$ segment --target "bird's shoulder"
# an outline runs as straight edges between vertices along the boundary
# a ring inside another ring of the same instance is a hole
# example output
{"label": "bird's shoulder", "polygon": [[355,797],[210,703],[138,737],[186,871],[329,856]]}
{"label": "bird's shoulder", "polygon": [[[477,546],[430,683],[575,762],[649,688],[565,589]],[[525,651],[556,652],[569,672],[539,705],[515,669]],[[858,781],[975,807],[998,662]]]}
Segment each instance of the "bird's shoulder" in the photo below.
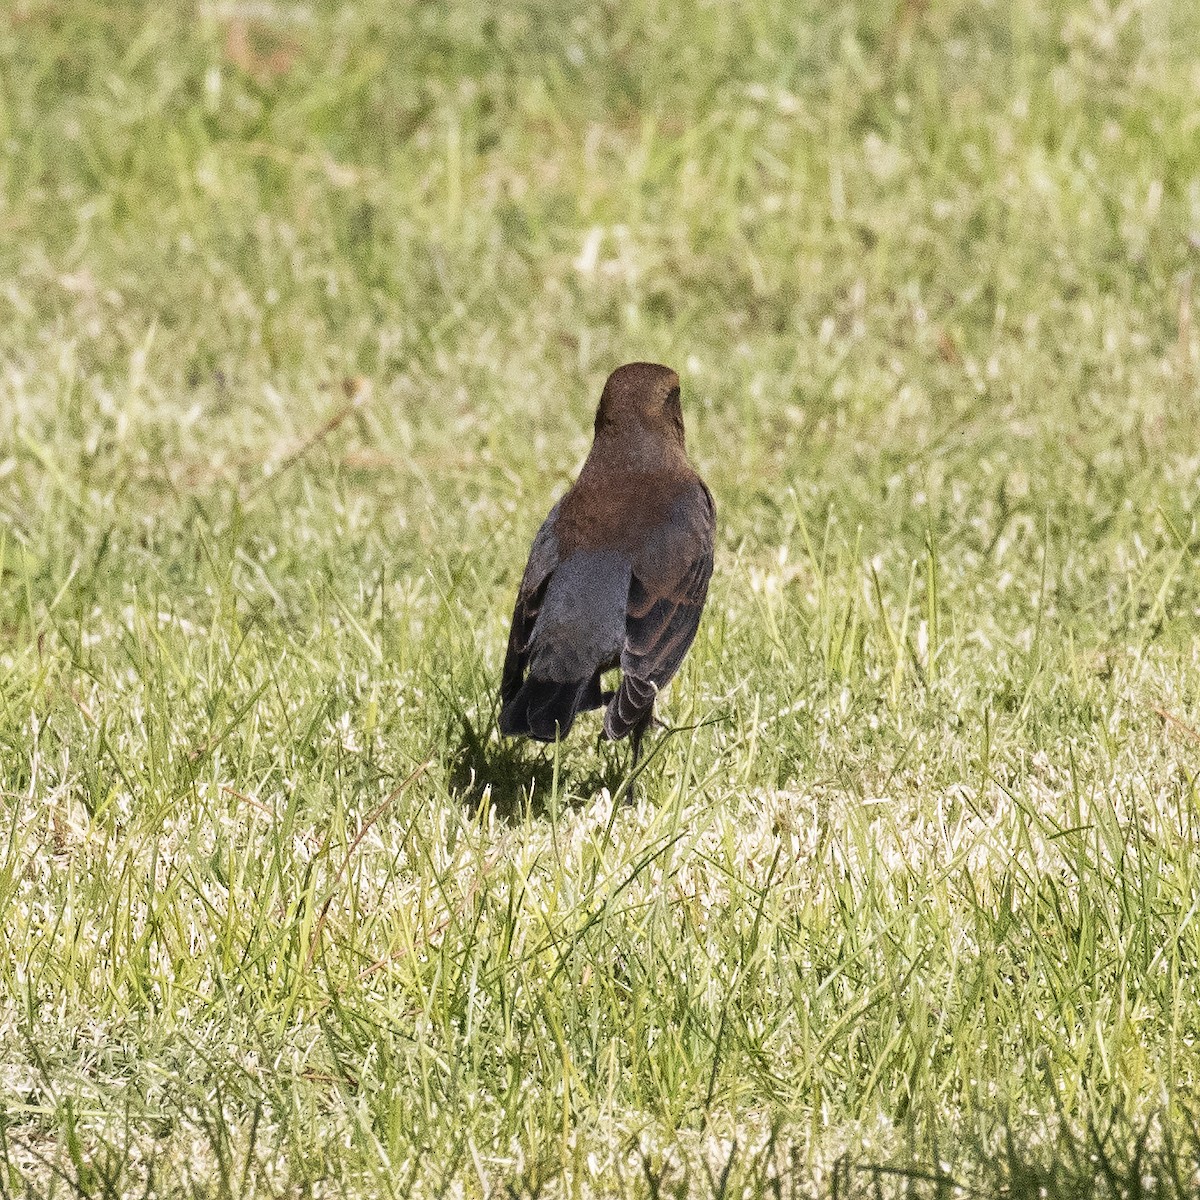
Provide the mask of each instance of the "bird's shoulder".
{"label": "bird's shoulder", "polygon": [[536,533],[530,550],[522,580],[520,591],[525,594],[536,590],[556,568],[561,559],[559,541],[556,530],[558,517],[564,501],[560,500],[553,507]]}
{"label": "bird's shoulder", "polygon": [[699,533],[714,522],[711,494],[691,467],[651,472],[609,474],[584,472],[560,502],[555,515],[553,528],[560,551],[564,556],[576,550],[618,549],[636,557],[647,542],[665,530],[692,527]]}

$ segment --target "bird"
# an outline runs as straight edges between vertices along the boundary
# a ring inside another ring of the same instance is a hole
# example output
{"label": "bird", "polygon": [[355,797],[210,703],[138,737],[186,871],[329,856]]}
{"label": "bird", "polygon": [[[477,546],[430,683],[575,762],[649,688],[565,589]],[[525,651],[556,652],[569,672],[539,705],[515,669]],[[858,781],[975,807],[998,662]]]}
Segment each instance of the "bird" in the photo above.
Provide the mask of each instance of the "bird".
{"label": "bird", "polygon": [[[515,603],[500,687],[499,732],[549,742],[566,737],[580,712],[604,708],[603,735],[609,740],[631,739],[633,769],[638,764],[643,736],[654,719],[655,699],[678,670],[697,632],[713,569],[716,516],[712,494],[687,458],[679,376],[673,369],[655,363],[635,362],[618,367],[607,379],[597,409],[592,447],[576,481],[553,507],[534,538]],[[602,675],[620,667],[620,684],[614,691],[602,688]]]}

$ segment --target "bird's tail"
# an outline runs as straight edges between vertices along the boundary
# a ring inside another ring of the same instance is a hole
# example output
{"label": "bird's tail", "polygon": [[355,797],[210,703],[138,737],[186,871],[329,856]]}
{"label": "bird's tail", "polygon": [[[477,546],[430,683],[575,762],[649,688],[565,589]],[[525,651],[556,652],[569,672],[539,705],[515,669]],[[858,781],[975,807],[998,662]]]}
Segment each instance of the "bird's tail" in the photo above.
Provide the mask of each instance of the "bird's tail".
{"label": "bird's tail", "polygon": [[599,673],[589,679],[562,681],[528,677],[513,697],[503,704],[499,719],[499,729],[504,736],[525,735],[544,742],[552,742],[567,735],[578,713],[606,705],[613,694],[601,691]]}
{"label": "bird's tail", "polygon": [[620,689],[605,713],[604,732],[607,739],[618,740],[633,732],[636,739],[640,739],[641,733],[653,718],[654,705],[658,690],[654,682],[627,673],[622,676]]}

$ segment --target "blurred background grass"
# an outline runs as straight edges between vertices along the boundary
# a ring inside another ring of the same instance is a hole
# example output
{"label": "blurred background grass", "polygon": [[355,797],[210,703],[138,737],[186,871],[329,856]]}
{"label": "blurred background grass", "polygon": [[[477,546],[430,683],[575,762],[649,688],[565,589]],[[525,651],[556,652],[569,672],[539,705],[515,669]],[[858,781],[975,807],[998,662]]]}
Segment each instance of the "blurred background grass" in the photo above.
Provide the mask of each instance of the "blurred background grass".
{"label": "blurred background grass", "polygon": [[[8,822],[2,907],[7,1185],[125,1191],[156,1156],[164,1189],[399,1188],[400,1164],[443,1158],[436,1184],[643,1188],[679,1154],[695,1187],[717,1191],[711,1128],[771,1155],[804,1145],[789,1187],[829,1187],[831,1163],[938,1163],[936,1130],[950,1131],[955,1170],[1090,1195],[1097,1143],[1139,1179],[1145,1127],[1164,1181],[1191,1178],[1166,1152],[1190,1136],[1200,1004],[1194,990],[1197,529],[1200,207],[1200,9],[1185,0],[686,4],[103,3],[17,0],[0,18],[0,765]],[[621,767],[579,737],[554,774],[539,753],[499,749],[491,708],[506,619],[529,536],[582,459],[602,378],[636,357],[681,370],[691,449],[718,501],[722,542],[706,626],[670,704],[679,723],[716,722],[666,743],[636,815],[603,807]],[[608,920],[595,892],[567,885],[601,861],[645,895],[647,918]],[[519,986],[496,964],[545,919],[558,911],[578,960],[514,959]],[[721,931],[701,939],[672,896],[733,887]],[[635,1030],[692,1029],[694,1040],[622,1049],[627,1009]],[[386,969],[417,921],[442,949]],[[689,825],[698,842],[658,876],[657,857]],[[671,993],[699,954],[715,974]],[[480,993],[499,1005],[499,1026],[472,1015]],[[1024,1129],[1004,1157],[987,1130]],[[658,1166],[621,1173],[630,1145]],[[756,953],[778,974],[750,989]]]}

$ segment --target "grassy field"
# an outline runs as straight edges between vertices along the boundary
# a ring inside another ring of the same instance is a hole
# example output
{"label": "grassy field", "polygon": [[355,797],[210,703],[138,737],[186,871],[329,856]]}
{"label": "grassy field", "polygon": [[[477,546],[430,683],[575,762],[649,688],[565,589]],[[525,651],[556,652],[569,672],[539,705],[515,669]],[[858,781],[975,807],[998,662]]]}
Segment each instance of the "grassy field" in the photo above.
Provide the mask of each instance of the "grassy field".
{"label": "grassy field", "polygon": [[[0,1196],[444,1196],[1185,1196],[1200,1186],[1200,69],[1200,7],[1189,0],[599,3],[7,0],[0,21]],[[692,456],[714,490],[720,522],[716,569],[701,635],[674,686],[634,804],[623,804],[628,750],[599,743],[593,717],[559,751],[498,741],[495,694],[510,607],[532,532],[583,460],[604,375],[638,357],[680,369]]]}

